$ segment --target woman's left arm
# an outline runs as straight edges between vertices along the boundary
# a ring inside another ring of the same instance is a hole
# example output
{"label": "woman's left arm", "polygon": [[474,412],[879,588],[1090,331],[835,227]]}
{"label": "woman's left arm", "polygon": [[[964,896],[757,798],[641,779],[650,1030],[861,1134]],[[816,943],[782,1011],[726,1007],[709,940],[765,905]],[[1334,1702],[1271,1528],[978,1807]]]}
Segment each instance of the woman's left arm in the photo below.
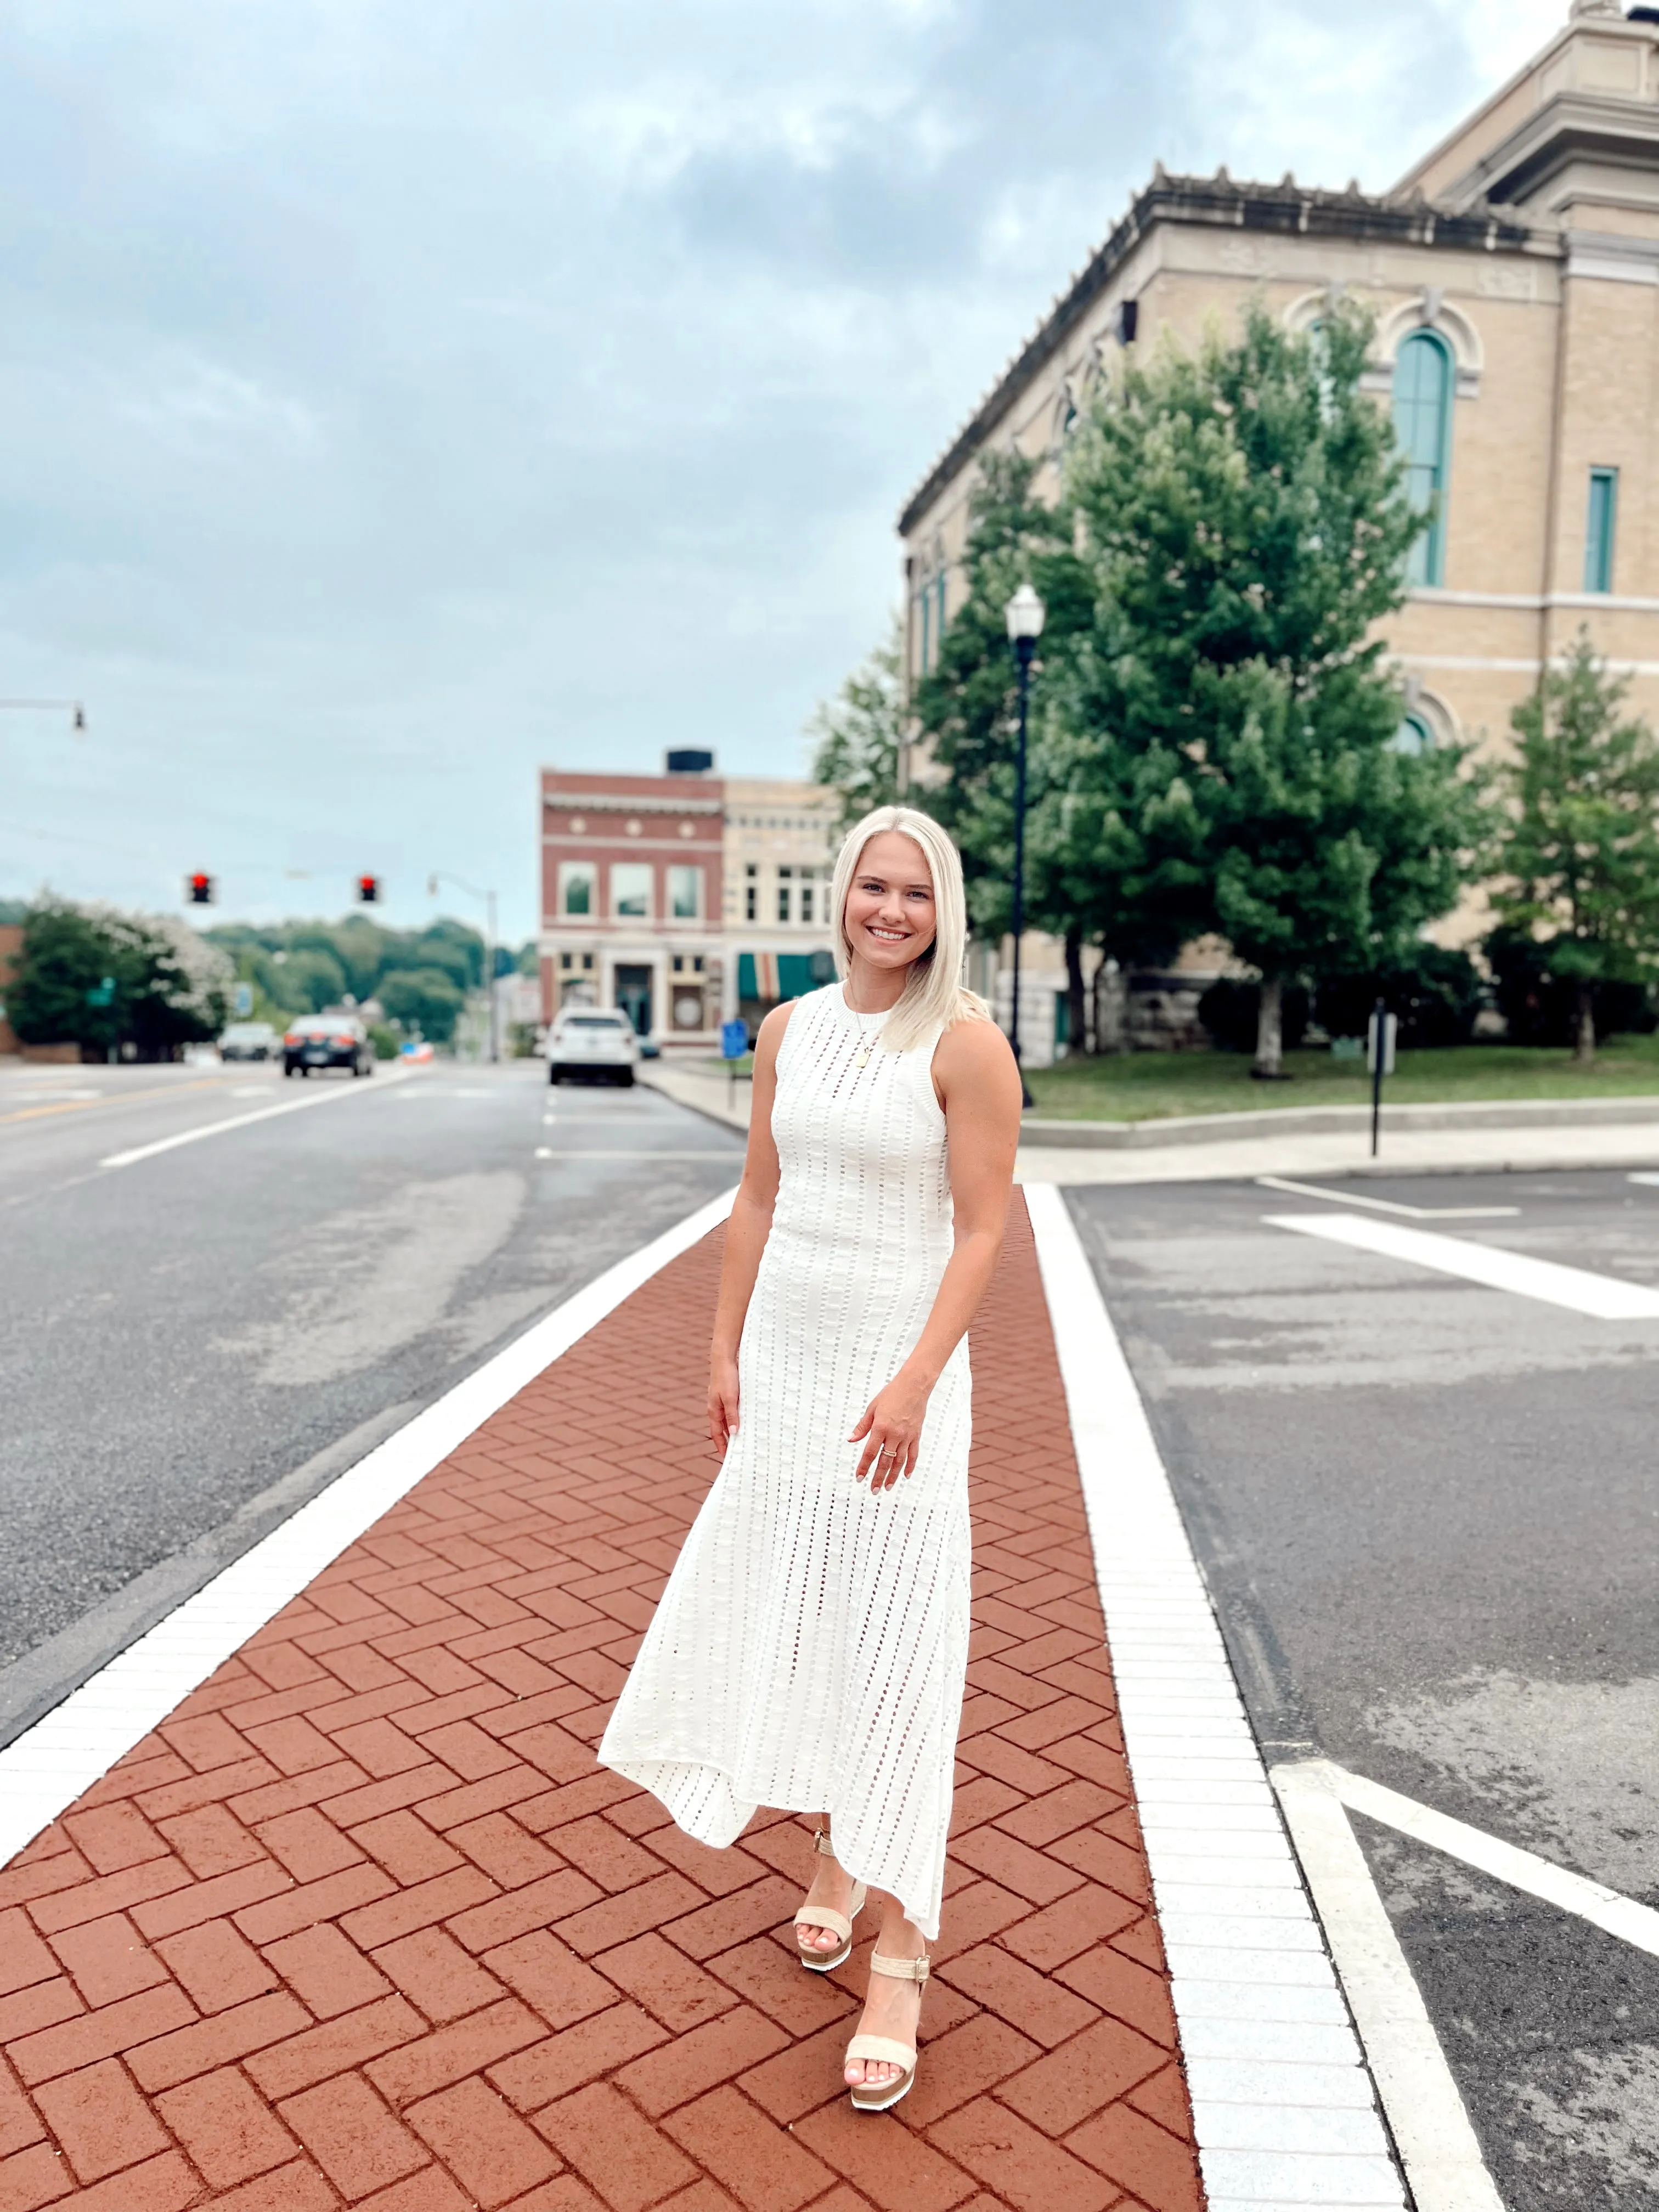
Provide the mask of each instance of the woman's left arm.
{"label": "woman's left arm", "polygon": [[950,1179],[954,1212],[954,1249],[920,1340],[900,1370],[866,1410],[850,1440],[865,1442],[855,1477],[861,1482],[872,1468],[872,1491],[888,1489],[915,1468],[928,1399],[949,1358],[967,1330],[988,1287],[1002,1243],[1020,1124],[1022,1089],[1019,1072],[1007,1042],[992,1024],[977,1021],[958,1021],[943,1036],[933,1058],[933,1079],[946,1119]]}

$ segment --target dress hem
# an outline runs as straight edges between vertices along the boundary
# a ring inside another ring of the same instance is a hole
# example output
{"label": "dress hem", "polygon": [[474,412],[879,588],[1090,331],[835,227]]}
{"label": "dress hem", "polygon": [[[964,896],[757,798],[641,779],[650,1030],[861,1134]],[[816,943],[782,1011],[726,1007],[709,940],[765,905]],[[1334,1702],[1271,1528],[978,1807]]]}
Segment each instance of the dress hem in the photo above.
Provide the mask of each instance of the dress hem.
{"label": "dress hem", "polygon": [[[740,1796],[736,1778],[729,1770],[713,1761],[636,1757],[625,1759],[601,1756],[598,1762],[645,1790],[662,1804],[681,1832],[709,1849],[732,1849],[761,1805]],[[658,1792],[641,1770],[670,1766],[720,1777],[738,1802],[750,1804],[750,1810],[736,1831],[720,1842],[687,1826],[673,1806]],[[939,1941],[939,1915],[936,1910],[931,1919],[914,1911],[905,1899],[877,1877],[860,1872],[842,1857],[836,1847],[837,1863],[855,1881],[897,1899],[907,1920],[917,1928],[929,1944]],[[798,1804],[769,1802],[767,1810],[799,1814],[824,1814],[830,1819],[832,1836],[836,1815],[833,1804],[804,1802]]]}

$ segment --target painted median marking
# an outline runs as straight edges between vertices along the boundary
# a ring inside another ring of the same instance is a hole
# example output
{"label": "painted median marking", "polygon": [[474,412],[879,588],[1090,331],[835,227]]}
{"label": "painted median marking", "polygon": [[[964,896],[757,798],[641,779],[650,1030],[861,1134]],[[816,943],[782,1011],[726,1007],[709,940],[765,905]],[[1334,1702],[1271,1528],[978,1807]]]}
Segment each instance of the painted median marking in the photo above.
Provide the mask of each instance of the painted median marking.
{"label": "painted median marking", "polygon": [[[122,1168],[198,1141],[272,1118],[349,1097],[368,1095],[359,1082],[345,1085],[331,1085],[301,1097],[181,1132],[149,1144],[112,1154],[99,1161],[100,1167],[108,1169]],[[411,1078],[409,1071],[391,1073],[379,1079],[379,1096]]]}
{"label": "painted median marking", "polygon": [[1347,1191],[1335,1192],[1312,1184],[1264,1174],[1255,1178],[1260,1186],[1349,1207],[1358,1206],[1375,1212],[1416,1219],[1445,1218],[1510,1218],[1518,1216],[1522,1210],[1518,1206],[1423,1207]]}
{"label": "painted median marking", "polygon": [[112,1661],[0,1753],[0,1865],[28,1844],[483,1423],[659,1271],[726,1219],[736,1187],[705,1204],[573,1295],[367,1455]]}
{"label": "painted median marking", "polygon": [[1659,1957],[1659,1911],[1326,1760],[1282,1764],[1272,1774],[1282,1798],[1286,1788],[1322,1790],[1349,1808],[1583,1920],[1650,1955]]}
{"label": "painted median marking", "polygon": [[1354,1214],[1264,1216],[1267,1224],[1339,1243],[1606,1320],[1659,1319],[1659,1289],[1585,1270],[1387,1221],[1368,1219]]}

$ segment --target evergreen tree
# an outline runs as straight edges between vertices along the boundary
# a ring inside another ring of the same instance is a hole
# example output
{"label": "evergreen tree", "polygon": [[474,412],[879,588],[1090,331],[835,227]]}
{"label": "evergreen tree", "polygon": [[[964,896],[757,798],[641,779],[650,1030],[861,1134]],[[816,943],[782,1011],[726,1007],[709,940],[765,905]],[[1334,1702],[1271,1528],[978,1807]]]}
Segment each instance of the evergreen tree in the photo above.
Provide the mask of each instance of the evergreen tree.
{"label": "evergreen tree", "polygon": [[905,712],[902,677],[902,625],[895,617],[887,641],[872,651],[862,666],[848,678],[836,698],[819,708],[807,727],[815,744],[812,773],[815,782],[839,792],[842,798],[841,827],[845,830],[867,812],[896,800]]}
{"label": "evergreen tree", "polygon": [[1500,773],[1514,812],[1500,848],[1499,865],[1507,882],[1492,900],[1502,927],[1540,939],[1548,972],[1573,988],[1575,1058],[1588,1065],[1595,1052],[1595,994],[1599,984],[1650,983],[1659,971],[1659,742],[1645,720],[1621,714],[1628,679],[1613,680],[1583,630],[1558,666],[1545,670],[1536,690],[1511,715],[1519,751]]}
{"label": "evergreen tree", "polygon": [[1388,418],[1359,388],[1370,333],[1366,319],[1338,306],[1314,333],[1288,333],[1257,303],[1236,343],[1212,336],[1194,359],[1167,345],[1148,368],[1131,368],[1097,403],[1067,469],[1066,500],[1091,577],[1096,618],[1072,658],[1066,715],[1078,737],[1076,788],[1097,809],[1099,851],[1123,850],[1122,883],[1181,937],[1215,929],[1262,975],[1256,1073],[1281,1073],[1280,1008],[1287,979],[1382,966],[1455,901],[1481,822],[1479,791],[1455,747],[1411,756],[1395,748],[1401,706],[1373,627],[1401,602],[1405,556],[1423,521],[1407,507]]}

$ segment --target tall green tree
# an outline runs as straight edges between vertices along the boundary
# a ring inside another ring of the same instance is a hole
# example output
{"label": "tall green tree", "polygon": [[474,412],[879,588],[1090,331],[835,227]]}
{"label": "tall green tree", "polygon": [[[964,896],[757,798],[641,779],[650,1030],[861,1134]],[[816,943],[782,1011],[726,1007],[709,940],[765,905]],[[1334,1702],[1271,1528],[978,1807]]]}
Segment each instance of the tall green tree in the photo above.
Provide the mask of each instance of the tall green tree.
{"label": "tall green tree", "polygon": [[1234,343],[1212,333],[1195,357],[1166,347],[1103,391],[1072,454],[1065,497],[1091,581],[1095,620],[1072,657],[1068,715],[1080,743],[1079,787],[1098,785],[1103,849],[1119,835],[1138,848],[1185,936],[1217,930],[1262,977],[1256,1073],[1282,1073],[1280,1006],[1289,978],[1382,966],[1454,903],[1482,832],[1480,794],[1456,747],[1410,756],[1395,748],[1402,708],[1375,626],[1401,602],[1405,556],[1423,521],[1407,506],[1389,419],[1359,388],[1371,330],[1363,315],[1337,305],[1316,332],[1290,333],[1256,303]]}
{"label": "tall green tree", "polygon": [[215,1038],[225,1023],[233,972],[228,958],[182,923],[170,917],[131,915],[112,908],[46,897],[27,908],[16,970],[7,989],[8,1017],[20,1039],[27,1043],[74,1043],[100,1054],[128,1045],[145,1057],[169,1054],[179,1045]]}
{"label": "tall green tree", "polygon": [[1613,679],[1583,632],[1512,716],[1519,749],[1500,774],[1513,812],[1498,855],[1504,881],[1492,901],[1501,925],[1541,939],[1548,971],[1574,988],[1575,1059],[1588,1065],[1595,1055],[1595,994],[1598,985],[1613,982],[1651,983],[1659,973],[1659,740],[1645,720],[1622,712],[1629,679]]}
{"label": "tall green tree", "polygon": [[962,567],[966,594],[945,628],[935,666],[914,686],[911,702],[920,767],[908,797],[942,819],[962,850],[972,921],[981,935],[998,937],[1011,926],[1018,725],[1018,671],[1006,635],[1006,605],[1022,582],[1031,581],[1047,609],[1040,655],[1034,666],[1028,744],[1025,908],[1029,926],[1052,932],[1066,943],[1073,1038],[1084,1036],[1081,949],[1109,927],[1100,872],[1078,857],[1095,858],[1087,813],[1070,798],[1075,745],[1055,703],[1051,673],[1095,617],[1090,576],[1077,557],[1066,519],[1036,493],[1037,464],[1019,453],[987,453],[972,500]]}
{"label": "tall green tree", "polygon": [[902,672],[902,627],[895,617],[886,642],[872,650],[863,665],[847,678],[836,697],[818,708],[807,727],[814,744],[813,781],[841,793],[840,826],[844,830],[874,808],[895,803],[898,794],[900,759],[906,716]]}

